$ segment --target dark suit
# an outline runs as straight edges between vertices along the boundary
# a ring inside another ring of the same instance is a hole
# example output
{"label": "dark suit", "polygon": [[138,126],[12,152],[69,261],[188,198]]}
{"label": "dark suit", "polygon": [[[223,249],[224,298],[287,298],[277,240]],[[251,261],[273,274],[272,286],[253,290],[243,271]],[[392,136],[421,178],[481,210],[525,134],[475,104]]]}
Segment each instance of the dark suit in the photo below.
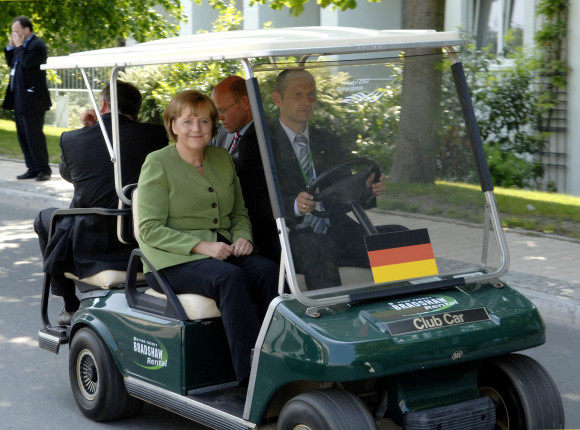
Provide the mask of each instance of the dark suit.
{"label": "dark suit", "polygon": [[[69,271],[81,278],[88,277],[105,269],[126,270],[129,255],[135,245],[123,245],[116,239],[116,217],[78,216],[73,222],[61,223],[59,237],[54,237],[47,243],[50,217],[54,208],[42,210],[35,221],[35,230],[39,236],[40,246],[45,260],[44,271],[53,275],[52,283],[54,295],[63,295],[63,291],[75,286],[62,278],[62,271]],[[75,186],[71,208],[116,208],[119,200],[116,194],[114,182],[114,168],[104,141],[99,123],[93,126],[63,133],[60,142],[61,152],[60,175]],[[120,114],[119,119],[122,172],[122,185],[137,183],[142,164],[149,153],[167,145],[168,141],[164,127],[155,125],[135,122]],[[111,114],[104,114],[103,121],[111,137]]]}
{"label": "dark suit", "polygon": [[6,61],[9,67],[15,71],[12,77],[12,89],[9,83],[2,106],[6,109],[14,110],[18,139],[24,155],[28,172],[35,175],[39,173],[51,173],[49,162],[45,136],[43,130],[45,112],[52,106],[46,80],[46,71],[40,69],[41,64],[46,63],[47,57],[47,48],[43,41],[33,34],[26,44],[11,50],[4,49]]}
{"label": "dark suit", "polygon": [[[113,166],[98,123],[93,126],[63,133],[60,142],[61,152],[60,173],[63,178],[74,185],[74,194],[71,207],[117,207],[118,199],[115,191]],[[165,129],[161,126],[136,122],[123,115],[119,115],[120,142],[122,167],[123,185],[137,183],[143,162],[148,154],[153,151],[167,146],[168,140]],[[110,137],[111,135],[111,113],[103,114],[103,121]]]}
{"label": "dark suit", "polygon": [[[295,216],[294,203],[299,193],[307,188],[296,155],[285,131],[276,119],[270,126],[270,133],[286,214],[286,222],[290,230],[290,244],[297,273],[304,273],[308,289],[313,289],[341,285],[338,266],[370,267],[364,241],[364,229],[347,215],[347,208],[333,207],[327,206],[327,210],[331,211],[330,226],[325,234],[315,234],[310,227],[302,228],[303,216]],[[347,160],[349,156],[337,136],[310,126],[308,132],[313,164],[317,175]],[[400,226],[381,226],[378,231],[386,232],[404,229]],[[374,198],[366,206],[367,208],[376,205]]]}
{"label": "dark suit", "polygon": [[[273,216],[256,133],[253,122],[244,133],[231,153],[241,185],[244,199],[252,225],[254,241],[259,253],[279,263],[280,259],[280,245],[275,222]],[[232,139],[232,135],[228,135],[227,130],[222,126],[213,144],[229,149]]]}

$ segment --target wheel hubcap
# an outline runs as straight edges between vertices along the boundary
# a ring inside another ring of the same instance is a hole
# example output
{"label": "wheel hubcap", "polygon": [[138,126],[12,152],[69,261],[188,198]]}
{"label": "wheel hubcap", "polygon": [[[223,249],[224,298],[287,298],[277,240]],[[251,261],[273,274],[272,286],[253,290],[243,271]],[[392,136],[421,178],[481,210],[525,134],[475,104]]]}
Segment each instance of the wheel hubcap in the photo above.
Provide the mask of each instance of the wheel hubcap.
{"label": "wheel hubcap", "polygon": [[77,381],[81,392],[84,398],[90,401],[94,400],[99,387],[98,380],[98,371],[94,357],[91,351],[85,349],[81,351],[77,359],[76,371]]}
{"label": "wheel hubcap", "polygon": [[313,430],[310,427],[303,424],[300,424],[296,426],[291,430]]}
{"label": "wheel hubcap", "polygon": [[510,426],[509,414],[507,408],[506,404],[500,393],[492,387],[487,386],[485,387],[480,387],[479,391],[483,395],[490,397],[494,403],[496,415],[496,429],[505,430],[509,430]]}

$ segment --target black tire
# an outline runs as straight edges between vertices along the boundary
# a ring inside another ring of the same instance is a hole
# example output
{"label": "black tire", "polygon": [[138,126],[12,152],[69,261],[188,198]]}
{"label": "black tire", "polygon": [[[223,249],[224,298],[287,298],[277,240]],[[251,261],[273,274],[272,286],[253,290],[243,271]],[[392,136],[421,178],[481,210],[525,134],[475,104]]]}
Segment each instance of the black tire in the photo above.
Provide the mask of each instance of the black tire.
{"label": "black tire", "polygon": [[122,377],[115,363],[109,350],[102,340],[90,328],[82,328],[75,334],[71,344],[69,356],[69,375],[72,391],[78,406],[84,415],[95,421],[102,422],[114,420],[134,415],[140,410],[144,402],[129,395],[126,391]]}
{"label": "black tire", "polygon": [[277,425],[277,430],[377,430],[375,421],[366,407],[360,399],[347,391],[330,389],[303,393],[293,398],[286,403],[280,414]]}
{"label": "black tire", "polygon": [[512,354],[492,359],[485,363],[479,379],[479,390],[482,395],[487,395],[493,400],[496,410],[496,429],[513,430],[560,429],[564,428],[565,420],[563,406],[558,389],[550,375],[542,365],[530,357],[518,354]]}

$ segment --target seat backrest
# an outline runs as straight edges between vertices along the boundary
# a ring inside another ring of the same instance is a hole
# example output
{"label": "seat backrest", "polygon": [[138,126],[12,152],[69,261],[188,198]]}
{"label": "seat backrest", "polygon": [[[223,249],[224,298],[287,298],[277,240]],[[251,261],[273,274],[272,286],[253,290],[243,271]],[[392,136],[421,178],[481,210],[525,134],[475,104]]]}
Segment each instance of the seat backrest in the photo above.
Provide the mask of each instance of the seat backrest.
{"label": "seat backrest", "polygon": [[138,204],[138,188],[135,186],[132,190],[131,197],[132,205],[131,210],[132,208],[132,235],[136,243],[139,236],[139,227]]}
{"label": "seat backrest", "polygon": [[[120,242],[124,244],[136,244],[137,242],[134,233],[134,216],[124,216],[122,215],[117,217],[117,235]],[[137,184],[129,184],[123,188],[124,195],[132,202],[129,206],[121,200],[119,200],[119,209],[133,208],[134,206],[132,195],[134,190],[137,188]]]}

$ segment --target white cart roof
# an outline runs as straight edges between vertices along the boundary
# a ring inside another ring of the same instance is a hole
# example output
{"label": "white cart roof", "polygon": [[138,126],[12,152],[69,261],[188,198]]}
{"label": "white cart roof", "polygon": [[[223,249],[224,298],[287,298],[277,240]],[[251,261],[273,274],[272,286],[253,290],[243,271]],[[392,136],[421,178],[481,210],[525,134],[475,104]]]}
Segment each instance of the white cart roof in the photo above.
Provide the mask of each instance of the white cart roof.
{"label": "white cart roof", "polygon": [[132,66],[198,61],[229,60],[248,58],[291,56],[299,56],[309,54],[328,55],[358,52],[358,53],[428,47],[456,46],[465,44],[457,32],[437,32],[433,30],[377,30],[343,27],[298,27],[294,28],[250,30],[198,34],[157,40],[126,47],[113,48],[82,52],[58,57],[50,57],[42,69],[62,69],[95,67]]}

